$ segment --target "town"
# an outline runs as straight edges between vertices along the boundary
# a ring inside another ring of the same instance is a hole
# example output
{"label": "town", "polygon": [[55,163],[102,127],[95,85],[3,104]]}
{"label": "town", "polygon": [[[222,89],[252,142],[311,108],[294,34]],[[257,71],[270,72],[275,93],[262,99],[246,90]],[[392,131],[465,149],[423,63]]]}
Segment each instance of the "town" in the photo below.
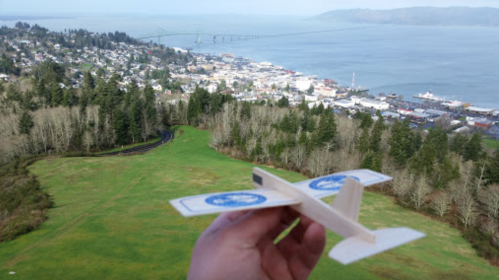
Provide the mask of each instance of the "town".
{"label": "town", "polygon": [[[371,111],[373,118],[377,119],[375,113],[378,109],[387,121],[409,118],[412,128],[430,128],[438,124],[447,128],[451,127],[455,132],[478,131],[499,140],[499,110],[475,107],[468,103],[456,101],[445,101],[429,93],[416,95],[425,102],[412,102],[404,100],[402,95],[381,93],[376,96],[363,87],[355,87],[354,83],[349,87],[340,85],[332,79],[319,80],[316,76],[306,76],[302,73],[284,69],[269,62],[258,62],[229,53],[215,55],[190,53],[190,50],[174,47],[166,48],[150,43],[108,42],[107,48],[89,47],[76,48],[63,46],[53,40],[43,40],[16,38],[9,39],[9,36],[3,36],[2,41],[8,45],[15,66],[28,76],[36,65],[48,60],[65,65],[71,74],[70,84],[60,84],[61,88],[79,88],[83,81],[83,72],[88,71],[94,76],[103,75],[107,80],[117,73],[121,78],[118,85],[125,92],[133,79],[142,90],[149,83],[155,91],[158,101],[176,102],[178,98],[188,101],[191,93],[198,87],[204,88],[210,93],[218,92],[232,95],[238,101],[274,104],[285,97],[291,108],[305,102],[311,108],[320,106],[336,108],[336,112],[346,112],[351,115],[358,111]],[[76,32],[46,32],[55,36],[62,36],[71,45],[75,45],[78,32],[91,40],[98,40],[99,34],[80,30]],[[161,50],[178,55],[182,63],[177,60],[168,62],[152,53],[161,53]],[[0,73],[0,80],[10,81],[14,76],[5,73]],[[159,80],[154,73],[168,72],[168,79]],[[24,24],[18,23],[17,28],[22,29]],[[34,28],[28,32],[35,33]]]}

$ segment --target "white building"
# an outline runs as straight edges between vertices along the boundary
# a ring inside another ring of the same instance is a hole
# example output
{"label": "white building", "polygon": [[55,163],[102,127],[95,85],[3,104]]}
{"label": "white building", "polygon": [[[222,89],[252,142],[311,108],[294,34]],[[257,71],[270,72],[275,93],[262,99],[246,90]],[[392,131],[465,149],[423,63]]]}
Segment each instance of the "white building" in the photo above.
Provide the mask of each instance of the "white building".
{"label": "white building", "polygon": [[305,95],[305,101],[312,102],[316,102],[318,101],[318,97],[313,95]]}
{"label": "white building", "polygon": [[349,109],[347,108],[352,108],[356,105],[355,104],[353,101],[344,99],[344,100],[335,101],[334,104],[334,106],[338,106],[339,107]]}
{"label": "white building", "polygon": [[354,95],[355,96],[351,96],[350,98],[353,103],[354,101],[354,104],[359,105],[362,99],[362,98],[359,97]]}
{"label": "white building", "polygon": [[209,93],[215,93],[217,90],[218,86],[214,84],[211,84],[207,86],[206,89]]}
{"label": "white building", "polygon": [[307,91],[310,87],[312,85],[312,81],[308,79],[298,79],[296,82],[296,86],[299,91]]}
{"label": "white building", "polygon": [[316,87],[314,91],[314,95],[315,93],[328,97],[335,97],[336,95],[336,89],[334,89],[327,87]]}
{"label": "white building", "polygon": [[390,105],[388,103],[374,100],[370,99],[363,99],[360,101],[360,105],[367,108],[370,108],[378,110],[388,110]]}

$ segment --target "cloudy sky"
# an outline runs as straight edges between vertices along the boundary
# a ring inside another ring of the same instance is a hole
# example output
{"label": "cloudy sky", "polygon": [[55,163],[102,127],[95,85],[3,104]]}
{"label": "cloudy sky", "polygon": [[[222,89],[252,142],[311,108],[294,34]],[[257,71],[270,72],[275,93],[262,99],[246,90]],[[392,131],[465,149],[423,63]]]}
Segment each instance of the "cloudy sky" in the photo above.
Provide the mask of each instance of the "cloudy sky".
{"label": "cloudy sky", "polygon": [[287,15],[300,15],[307,16],[316,15],[330,10],[358,8],[385,9],[420,6],[436,6],[440,7],[459,6],[482,7],[492,7],[499,8],[499,0],[374,0],[273,0],[254,0],[248,1],[226,0],[146,0],[139,1],[133,0],[86,0],[82,1],[66,0],[0,0],[0,14],[30,15],[55,14],[121,14],[125,13],[130,14],[222,14]]}

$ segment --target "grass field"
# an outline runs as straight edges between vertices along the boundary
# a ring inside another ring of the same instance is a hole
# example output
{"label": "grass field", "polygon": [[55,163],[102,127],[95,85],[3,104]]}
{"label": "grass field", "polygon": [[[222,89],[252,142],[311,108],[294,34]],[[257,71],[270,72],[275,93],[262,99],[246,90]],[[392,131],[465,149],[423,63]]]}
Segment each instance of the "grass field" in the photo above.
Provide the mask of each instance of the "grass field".
{"label": "grass field", "polygon": [[[200,233],[208,226],[215,216],[208,216],[185,219],[172,208],[168,201],[174,198],[202,193],[252,188],[251,170],[254,165],[229,158],[207,147],[209,136],[207,132],[183,126],[184,134],[169,145],[165,145],[146,154],[132,157],[76,158],[49,159],[37,163],[31,167],[31,171],[38,176],[44,189],[53,196],[57,207],[49,211],[49,219],[37,230],[13,241],[0,244],[0,279],[185,279],[193,246]],[[460,237],[460,233],[446,225],[401,208],[392,202],[390,198],[371,193],[365,193],[361,212],[360,221],[370,228],[408,226],[427,233],[426,238],[379,255],[347,266],[343,266],[327,258],[327,253],[341,238],[329,232],[327,246],[322,259],[310,279],[496,279],[499,271],[477,256],[469,244]],[[264,168],[292,182],[305,179],[300,174]],[[10,270],[17,274],[9,275]]]}
{"label": "grass field", "polygon": [[499,149],[499,142],[498,140],[490,139],[484,139],[485,146],[489,149]]}

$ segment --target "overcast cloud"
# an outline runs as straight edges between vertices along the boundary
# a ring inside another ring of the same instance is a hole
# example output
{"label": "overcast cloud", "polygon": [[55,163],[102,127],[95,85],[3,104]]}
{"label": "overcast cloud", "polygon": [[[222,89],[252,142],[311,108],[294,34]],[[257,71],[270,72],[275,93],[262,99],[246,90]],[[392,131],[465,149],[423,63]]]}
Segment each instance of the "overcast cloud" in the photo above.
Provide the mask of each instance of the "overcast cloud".
{"label": "overcast cloud", "polygon": [[158,14],[179,14],[183,15],[190,14],[233,14],[276,15],[293,15],[310,16],[337,9],[367,8],[376,9],[388,9],[419,6],[433,6],[442,7],[457,6],[480,7],[492,7],[499,8],[499,0],[380,0],[345,0],[341,1],[335,0],[254,0],[248,1],[226,0],[147,0],[143,1],[123,0],[85,0],[81,1],[67,0],[0,0],[0,14],[31,15],[66,14]]}

